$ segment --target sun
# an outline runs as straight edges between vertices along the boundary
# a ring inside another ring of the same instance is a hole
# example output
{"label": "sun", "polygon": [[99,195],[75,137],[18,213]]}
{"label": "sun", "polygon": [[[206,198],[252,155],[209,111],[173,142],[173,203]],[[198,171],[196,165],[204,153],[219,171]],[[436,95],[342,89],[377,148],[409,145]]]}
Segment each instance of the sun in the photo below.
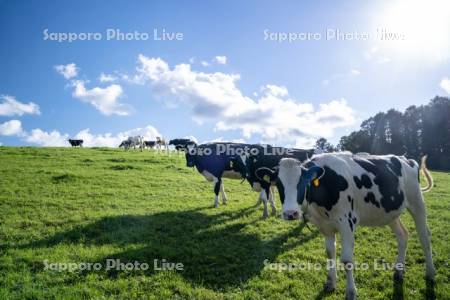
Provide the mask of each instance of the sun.
{"label": "sun", "polygon": [[[375,25],[380,46],[387,54],[403,56],[405,59],[416,58],[421,58],[427,60],[441,61],[450,58],[450,1],[446,0],[398,0],[391,2],[381,9],[376,15]],[[380,34],[384,29],[384,33],[391,34],[390,39],[381,39]]]}

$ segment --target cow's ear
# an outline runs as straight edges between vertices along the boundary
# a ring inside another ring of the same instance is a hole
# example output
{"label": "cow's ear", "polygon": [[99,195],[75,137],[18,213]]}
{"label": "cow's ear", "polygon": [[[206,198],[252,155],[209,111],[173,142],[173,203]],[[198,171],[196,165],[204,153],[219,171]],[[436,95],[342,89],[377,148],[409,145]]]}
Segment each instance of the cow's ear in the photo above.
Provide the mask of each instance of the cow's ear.
{"label": "cow's ear", "polygon": [[271,183],[272,179],[276,177],[278,173],[277,169],[276,171],[266,167],[260,167],[262,168],[258,168],[255,172],[256,177],[260,180],[266,181],[267,183]]}
{"label": "cow's ear", "polygon": [[320,185],[320,179],[325,173],[325,172],[324,168],[316,165],[304,170],[303,168],[302,173],[302,179],[309,183],[313,182],[314,186],[316,186],[316,187]]}

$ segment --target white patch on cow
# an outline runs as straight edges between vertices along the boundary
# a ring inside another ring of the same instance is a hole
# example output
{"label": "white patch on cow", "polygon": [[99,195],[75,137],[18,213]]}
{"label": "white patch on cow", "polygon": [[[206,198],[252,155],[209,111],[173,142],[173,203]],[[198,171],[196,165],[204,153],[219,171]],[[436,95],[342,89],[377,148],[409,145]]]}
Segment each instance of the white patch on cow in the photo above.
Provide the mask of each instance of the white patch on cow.
{"label": "white patch on cow", "polygon": [[222,177],[230,179],[242,179],[242,177],[240,173],[239,172],[231,171],[224,171],[222,175]]}
{"label": "white patch on cow", "polygon": [[211,182],[217,180],[217,179],[214,175],[209,172],[205,170],[201,173],[205,178],[206,180]]}
{"label": "white patch on cow", "polygon": [[261,192],[261,186],[259,182],[254,182],[252,185],[252,187],[253,191],[257,192]]}

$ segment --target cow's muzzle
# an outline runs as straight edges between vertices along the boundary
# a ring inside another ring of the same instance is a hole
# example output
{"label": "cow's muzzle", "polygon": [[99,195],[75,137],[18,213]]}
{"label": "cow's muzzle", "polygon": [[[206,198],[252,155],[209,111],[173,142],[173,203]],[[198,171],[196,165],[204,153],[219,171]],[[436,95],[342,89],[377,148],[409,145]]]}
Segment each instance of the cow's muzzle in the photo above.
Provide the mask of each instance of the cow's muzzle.
{"label": "cow's muzzle", "polygon": [[296,210],[290,210],[283,212],[283,218],[286,220],[296,220],[300,219],[300,213]]}

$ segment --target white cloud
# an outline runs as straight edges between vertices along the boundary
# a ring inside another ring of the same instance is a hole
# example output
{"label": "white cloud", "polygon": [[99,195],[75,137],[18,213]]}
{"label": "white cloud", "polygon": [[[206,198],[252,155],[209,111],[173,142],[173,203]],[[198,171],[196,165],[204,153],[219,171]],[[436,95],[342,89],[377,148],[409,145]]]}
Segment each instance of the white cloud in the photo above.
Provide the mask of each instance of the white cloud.
{"label": "white cloud", "polygon": [[450,94],[450,79],[446,77],[442,79],[440,83],[440,87],[449,94]]}
{"label": "white cloud", "polygon": [[117,84],[113,84],[106,87],[105,88],[95,87],[91,89],[86,89],[84,81],[76,80],[72,82],[74,89],[72,94],[74,98],[76,98],[84,102],[90,103],[92,105],[105,115],[110,115],[114,114],[122,116],[130,115],[130,109],[123,104],[119,102],[119,98],[123,96],[123,91],[121,86]]}
{"label": "white cloud", "polygon": [[374,46],[368,50],[365,51],[364,54],[365,59],[369,61],[373,61],[376,64],[382,64],[390,62],[391,60],[390,58],[385,56],[380,50],[379,47],[375,46]]}
{"label": "white cloud", "polygon": [[[265,91],[270,94],[277,97],[283,97],[288,96],[288,92],[287,88],[283,86],[281,86],[271,85],[269,84],[264,87],[261,88],[262,91]],[[254,96],[257,96],[257,93],[255,93]]]}
{"label": "white cloud", "polygon": [[117,80],[117,77],[113,75],[109,74],[106,74],[102,72],[99,77],[100,78],[98,78],[100,82],[113,82]]}
{"label": "white cloud", "polygon": [[3,101],[0,104],[0,116],[12,116],[16,115],[21,116],[25,114],[33,114],[40,115],[40,110],[38,105],[32,102],[27,103],[29,104],[22,103],[16,100],[13,96],[5,95],[0,95],[0,99]]}
{"label": "white cloud", "polygon": [[79,70],[75,63],[69,63],[71,64],[63,65],[58,65],[54,67],[56,71],[62,75],[65,79],[70,79],[76,77],[78,74],[78,70]]}
{"label": "white cloud", "polygon": [[227,62],[227,57],[225,56],[217,56],[214,58],[214,62],[217,62],[215,63],[225,65]]}
{"label": "white cloud", "polygon": [[[124,140],[131,136],[140,135],[144,137],[144,140],[156,140],[156,137],[161,137],[161,135],[155,127],[149,125],[142,128],[137,128],[115,134],[108,133],[102,134],[95,134],[91,133],[89,128],[81,130],[72,138],[84,140],[83,146],[90,147],[116,147]],[[69,134],[59,132],[57,129],[50,132],[37,128],[25,133],[22,130],[14,135],[21,135],[23,141],[45,147],[60,147],[69,146],[68,140],[69,138]],[[19,126],[20,128],[20,121]]]}
{"label": "white cloud", "polygon": [[300,138],[321,136],[330,137],[335,129],[352,125],[355,120],[353,111],[344,99],[336,100],[321,104],[316,109],[312,104],[300,102],[290,97],[287,88],[274,85],[267,85],[260,96],[254,99],[243,95],[235,83],[241,78],[238,74],[227,74],[219,72],[209,73],[193,71],[189,64],[178,64],[171,69],[165,61],[159,58],[149,58],[141,54],[139,58],[138,77],[149,82],[157,96],[174,100],[191,108],[193,120],[200,124],[207,122],[214,122],[216,130],[240,130],[246,139],[255,134],[260,135],[264,141],[275,143],[289,143],[293,144]]}
{"label": "white cloud", "polygon": [[59,131],[55,130],[48,132],[42,130],[38,128],[37,129],[33,129],[30,133],[26,133],[24,140],[27,142],[35,144],[46,147],[60,147],[69,145],[67,141],[69,136],[66,134],[61,134]]}
{"label": "white cloud", "polygon": [[201,61],[201,65],[205,67],[210,66],[210,63],[206,61]]}
{"label": "white cloud", "polygon": [[330,78],[324,79],[322,82],[323,85],[328,85],[332,82],[340,80],[341,81],[348,80],[356,77],[360,75],[361,75],[361,71],[357,69],[353,68],[346,72],[333,74]]}
{"label": "white cloud", "polygon": [[23,134],[23,130],[21,125],[21,121],[17,120],[12,120],[2,123],[0,123],[0,135],[7,136],[19,136]]}

